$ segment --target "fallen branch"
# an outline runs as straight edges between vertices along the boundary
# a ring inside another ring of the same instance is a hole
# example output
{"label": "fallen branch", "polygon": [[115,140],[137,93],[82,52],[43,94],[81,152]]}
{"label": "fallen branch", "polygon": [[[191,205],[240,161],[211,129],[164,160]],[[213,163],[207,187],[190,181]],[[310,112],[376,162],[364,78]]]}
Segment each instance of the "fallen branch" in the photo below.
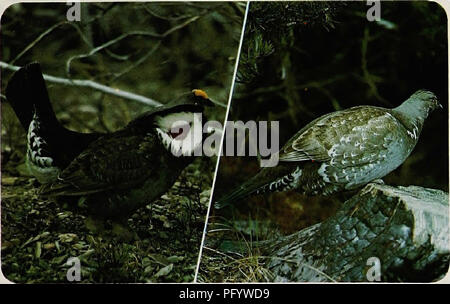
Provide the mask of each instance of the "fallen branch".
{"label": "fallen branch", "polygon": [[[153,107],[162,105],[162,103],[152,99],[116,88],[112,88],[98,83],[90,80],[73,79],[69,79],[52,76],[44,74],[43,76],[45,80],[51,82],[70,86],[85,87],[97,90],[107,94],[124,98],[130,100],[136,101]],[[21,67],[16,66],[0,61],[0,67],[9,70],[13,71],[17,71]]]}

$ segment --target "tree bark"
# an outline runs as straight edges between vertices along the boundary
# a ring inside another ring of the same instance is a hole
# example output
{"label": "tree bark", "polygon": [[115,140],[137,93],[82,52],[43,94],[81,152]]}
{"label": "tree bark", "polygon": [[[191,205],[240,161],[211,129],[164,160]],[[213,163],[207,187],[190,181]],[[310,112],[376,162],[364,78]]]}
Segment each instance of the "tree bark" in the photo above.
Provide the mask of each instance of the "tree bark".
{"label": "tree bark", "polygon": [[284,238],[269,246],[267,254],[270,257],[266,265],[273,272],[273,281],[361,281],[428,282],[438,280],[448,272],[450,252],[449,237],[449,207],[448,194],[442,191],[413,186],[405,187],[395,187],[373,183],[368,185],[352,198],[345,202],[336,215],[323,222],[307,228]]}

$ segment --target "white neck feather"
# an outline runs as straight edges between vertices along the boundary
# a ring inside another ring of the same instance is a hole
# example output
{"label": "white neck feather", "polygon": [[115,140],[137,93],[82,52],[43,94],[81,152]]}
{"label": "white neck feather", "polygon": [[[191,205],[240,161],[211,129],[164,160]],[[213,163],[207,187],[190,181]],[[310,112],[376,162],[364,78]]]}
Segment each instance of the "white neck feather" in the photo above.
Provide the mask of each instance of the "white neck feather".
{"label": "white neck feather", "polygon": [[182,113],[175,113],[164,116],[159,116],[155,119],[158,126],[156,129],[160,137],[161,141],[168,151],[169,151],[175,156],[192,156],[196,150],[202,148],[202,133],[203,129],[202,122],[202,113],[180,112]]}

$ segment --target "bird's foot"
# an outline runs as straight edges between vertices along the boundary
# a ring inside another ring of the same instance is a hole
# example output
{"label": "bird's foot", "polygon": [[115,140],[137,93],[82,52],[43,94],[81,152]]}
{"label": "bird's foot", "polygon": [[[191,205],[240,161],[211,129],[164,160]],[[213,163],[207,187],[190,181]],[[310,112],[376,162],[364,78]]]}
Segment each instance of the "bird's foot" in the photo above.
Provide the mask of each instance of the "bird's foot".
{"label": "bird's foot", "polygon": [[378,179],[374,180],[370,183],[373,183],[383,185],[385,184],[383,180],[381,179]]}
{"label": "bird's foot", "polygon": [[370,182],[364,187],[362,189],[360,193],[363,195],[372,191],[378,188],[377,185],[385,185],[384,181],[381,179],[377,179]]}

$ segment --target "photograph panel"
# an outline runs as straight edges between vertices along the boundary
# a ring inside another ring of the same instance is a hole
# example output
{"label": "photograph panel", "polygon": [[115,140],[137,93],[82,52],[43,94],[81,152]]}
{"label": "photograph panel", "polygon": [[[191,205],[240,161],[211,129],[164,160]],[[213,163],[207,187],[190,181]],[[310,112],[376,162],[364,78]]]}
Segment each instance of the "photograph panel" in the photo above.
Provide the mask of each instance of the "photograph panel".
{"label": "photograph panel", "polygon": [[447,273],[449,264],[448,187],[448,37],[446,12],[438,3],[427,1],[310,1],[306,2],[250,2],[234,92],[231,101],[223,148],[216,179],[198,276],[198,282],[378,282],[428,282],[440,280]]}
{"label": "photograph panel", "polygon": [[191,2],[63,3],[18,3],[8,7],[1,18],[1,124],[1,270],[6,279],[18,283],[77,282],[88,283],[135,282],[192,282],[194,278],[217,159],[216,154],[203,150],[206,137],[222,138],[221,126],[202,128],[208,120],[223,124],[236,61],[246,4],[241,2]]}

